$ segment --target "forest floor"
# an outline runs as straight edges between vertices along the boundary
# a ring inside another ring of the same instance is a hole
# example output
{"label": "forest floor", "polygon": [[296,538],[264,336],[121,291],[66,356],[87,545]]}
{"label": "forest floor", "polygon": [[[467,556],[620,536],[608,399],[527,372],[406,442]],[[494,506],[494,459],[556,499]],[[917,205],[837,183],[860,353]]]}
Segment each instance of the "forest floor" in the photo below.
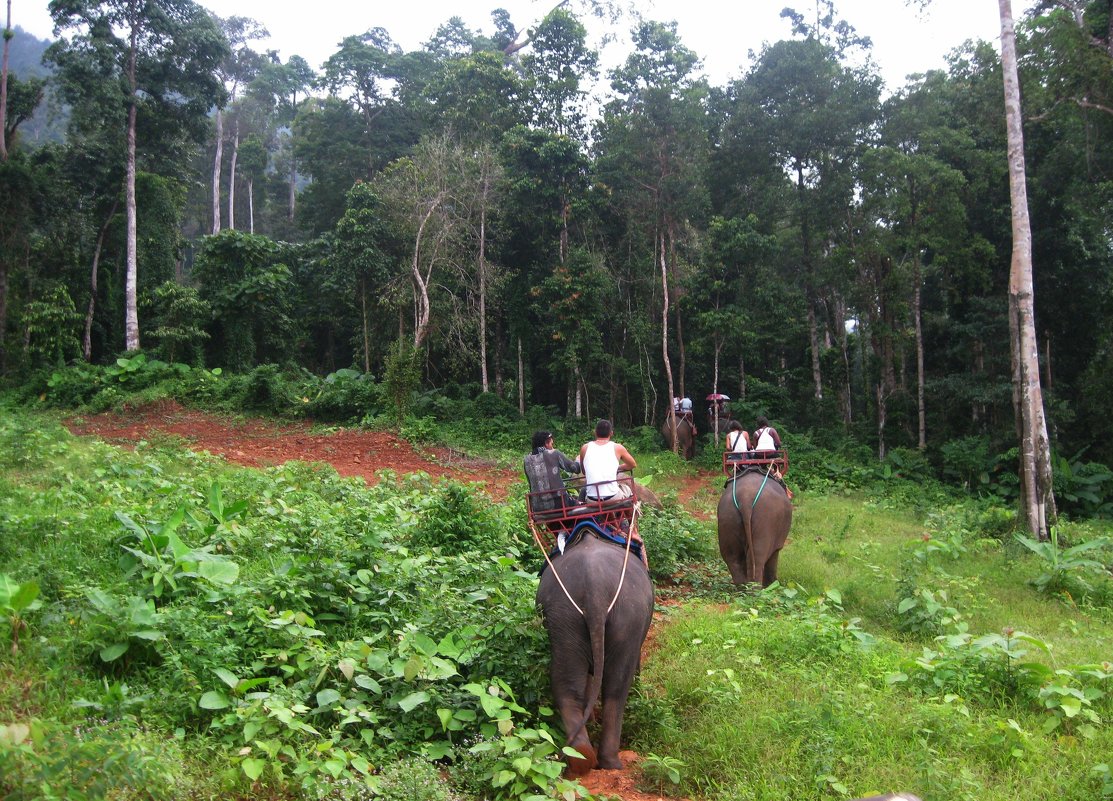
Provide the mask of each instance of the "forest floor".
{"label": "forest floor", "polygon": [[[292,423],[253,418],[217,415],[185,408],[172,401],[162,401],[137,409],[76,417],[67,422],[73,434],[97,437],[111,443],[127,447],[139,442],[178,437],[190,448],[219,456],[230,462],[251,467],[276,466],[292,460],[329,463],[343,476],[359,476],[372,485],[379,481],[378,471],[389,469],[400,475],[422,471],[435,479],[445,477],[478,484],[495,502],[507,501],[513,485],[521,479],[521,472],[499,467],[490,462],[470,458],[447,447],[418,447],[391,433],[339,428],[325,432],[315,431],[311,423]],[[661,795],[638,791],[640,756],[631,750],[619,753],[624,766],[622,770],[596,770],[580,781],[596,797],[618,798],[622,801],[660,801]],[[709,515],[693,502],[700,493],[715,492],[709,475],[679,477],[658,487],[676,491],[679,504],[705,520]],[[652,630],[645,649],[647,658],[652,652]]]}

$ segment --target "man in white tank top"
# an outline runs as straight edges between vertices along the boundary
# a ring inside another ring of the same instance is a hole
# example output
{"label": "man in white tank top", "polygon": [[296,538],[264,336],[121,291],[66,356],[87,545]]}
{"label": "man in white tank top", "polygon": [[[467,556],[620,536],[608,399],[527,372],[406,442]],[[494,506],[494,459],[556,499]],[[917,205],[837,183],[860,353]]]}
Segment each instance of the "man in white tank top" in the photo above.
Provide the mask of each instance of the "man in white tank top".
{"label": "man in white tank top", "polygon": [[613,426],[609,420],[600,419],[595,428],[596,439],[582,446],[579,459],[584,471],[587,498],[593,500],[605,500],[615,495],[620,489],[616,481],[618,470],[633,471],[636,467],[636,461],[623,445],[612,442]]}

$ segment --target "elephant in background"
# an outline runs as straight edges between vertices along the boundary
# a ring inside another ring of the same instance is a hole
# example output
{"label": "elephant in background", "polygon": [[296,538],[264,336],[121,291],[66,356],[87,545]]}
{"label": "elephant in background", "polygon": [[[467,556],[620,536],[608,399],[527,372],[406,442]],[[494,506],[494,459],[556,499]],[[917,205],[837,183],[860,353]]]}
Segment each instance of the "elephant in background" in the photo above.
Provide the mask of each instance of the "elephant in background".
{"label": "elephant in background", "polygon": [[[587,533],[571,545],[543,572],[536,596],[549,637],[551,653],[550,674],[553,701],[561,717],[568,744],[582,754],[584,759],[568,758],[568,773],[580,777],[595,768],[620,769],[619,749],[624,712],[629,691],[640,662],[640,650],[649,628],[654,604],[654,588],[642,561],[622,547]],[[600,697],[603,703],[601,736],[598,749],[593,748],[585,727]]]}
{"label": "elephant in background", "polygon": [[717,510],[718,537],[720,553],[736,585],[759,584],[765,588],[776,580],[779,554],[786,541],[791,524],[792,506],[785,487],[777,480],[761,471],[751,470],[737,475],[726,482]]}
{"label": "elephant in background", "polygon": [[[676,424],[677,451],[684,460],[691,460],[695,454],[695,447],[696,429],[689,416],[677,416]],[[673,449],[673,441],[672,414],[666,417],[660,429],[668,449]]]}

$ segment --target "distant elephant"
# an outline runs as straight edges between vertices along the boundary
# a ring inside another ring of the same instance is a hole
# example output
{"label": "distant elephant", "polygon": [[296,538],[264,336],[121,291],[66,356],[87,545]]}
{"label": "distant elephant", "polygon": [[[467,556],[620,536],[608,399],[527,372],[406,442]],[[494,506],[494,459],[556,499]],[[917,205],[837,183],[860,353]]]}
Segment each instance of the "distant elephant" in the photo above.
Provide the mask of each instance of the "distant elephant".
{"label": "distant elephant", "polygon": [[[677,451],[684,460],[691,460],[695,454],[695,445],[696,429],[689,416],[678,416],[676,420]],[[665,441],[667,448],[671,450],[673,446],[672,435],[672,414],[666,417],[660,429]]]}
{"label": "distant elephant", "polygon": [[[580,777],[595,768],[620,769],[619,748],[624,711],[631,684],[639,665],[641,647],[649,628],[654,604],[654,587],[640,559],[620,546],[601,540],[590,533],[570,545],[543,573],[536,596],[549,636],[551,652],[550,674],[553,701],[561,717],[568,744],[584,755],[584,759],[568,758],[568,774]],[[598,751],[593,748],[585,727],[599,698],[603,701],[602,728]],[[608,615],[607,611],[618,592],[618,597]]]}
{"label": "distant elephant", "polygon": [[717,509],[718,538],[721,555],[731,574],[732,580],[736,585],[757,584],[765,588],[776,580],[779,554],[787,539],[792,520],[792,506],[785,487],[777,480],[761,471],[750,470],[742,473],[727,481]]}
{"label": "distant elephant", "polygon": [[716,433],[716,423],[717,425],[717,433],[721,436],[725,436],[732,418],[728,415],[721,415],[716,418],[713,414],[708,414],[707,419],[707,431],[714,437]]}

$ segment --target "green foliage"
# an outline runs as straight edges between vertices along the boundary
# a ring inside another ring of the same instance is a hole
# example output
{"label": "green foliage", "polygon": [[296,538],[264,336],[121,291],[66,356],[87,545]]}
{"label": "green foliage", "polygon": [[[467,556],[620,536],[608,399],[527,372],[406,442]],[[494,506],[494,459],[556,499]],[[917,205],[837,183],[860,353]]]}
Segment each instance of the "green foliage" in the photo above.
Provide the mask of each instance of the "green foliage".
{"label": "green foliage", "polygon": [[172,281],[168,281],[156,287],[144,300],[145,315],[152,327],[146,336],[156,341],[148,350],[156,357],[170,363],[186,361],[195,366],[201,366],[203,359],[203,343],[211,337],[202,327],[211,317],[210,305],[203,301],[195,288]]}
{"label": "green foliage", "polygon": [[662,509],[643,508],[638,527],[647,549],[651,575],[658,580],[668,579],[690,563],[714,557],[714,553],[710,545],[711,539],[708,535],[708,525],[700,523],[675,505],[669,505]]}
{"label": "green foliage", "polygon": [[1113,546],[1113,540],[1105,537],[1094,538],[1069,547],[1061,547],[1058,527],[1051,527],[1049,540],[1041,542],[1020,533],[1013,535],[1017,541],[1040,559],[1043,571],[1032,582],[1041,592],[1056,594],[1064,593],[1082,596],[1094,593],[1094,586],[1087,581],[1084,576],[1098,576],[1107,583],[1109,582],[1109,567],[1103,562],[1086,555]]}
{"label": "green foliage", "polygon": [[75,730],[43,720],[32,719],[0,726],[0,793],[12,801],[91,801],[124,795],[156,800],[177,798],[165,741],[143,734],[128,723],[102,723]]}
{"label": "green foliage", "polygon": [[68,290],[61,284],[52,284],[45,288],[40,299],[29,302],[23,310],[23,327],[28,332],[27,347],[33,358],[40,363],[61,365],[80,353],[80,344],[77,336],[79,316]]}
{"label": "green foliage", "polygon": [[137,596],[129,596],[123,602],[98,587],[86,589],[85,596],[91,608],[87,615],[89,644],[96,652],[101,662],[112,663],[126,655],[128,663],[151,660],[156,656],[150,644],[164,639],[165,635],[159,628],[161,621],[153,601]]}
{"label": "green foliage", "polygon": [[409,537],[412,547],[421,550],[439,549],[446,554],[460,554],[475,550],[490,552],[504,548],[509,539],[508,532],[490,504],[464,486],[453,482],[440,485],[428,493],[419,506],[417,522]]}
{"label": "green foliage", "polygon": [[1105,465],[1092,462],[1082,462],[1078,454],[1072,459],[1053,455],[1053,484],[1056,501],[1063,511],[1076,513],[1083,517],[1090,518],[1099,517],[1106,518],[1113,517],[1113,500],[1109,500],[1113,486],[1113,472]]}
{"label": "green foliage", "polygon": [[385,801],[453,801],[453,794],[435,766],[423,759],[413,757],[395,761],[384,767],[378,775],[377,795]]}
{"label": "green foliage", "polygon": [[420,385],[421,371],[418,352],[413,346],[400,340],[387,357],[384,375],[384,395],[391,407],[396,424],[400,426],[408,414],[414,393]]}
{"label": "green foliage", "polygon": [[682,769],[687,766],[682,760],[649,752],[643,759],[641,763],[642,775],[650,784],[650,788],[660,793],[664,793],[667,786],[666,781],[672,785],[680,785],[682,776]]}
{"label": "green foliage", "polygon": [[42,604],[38,597],[40,591],[37,583],[33,581],[19,583],[4,573],[0,573],[0,614],[7,625],[11,642],[11,653],[16,653],[19,649],[19,633],[27,628],[25,613],[39,608]]}

